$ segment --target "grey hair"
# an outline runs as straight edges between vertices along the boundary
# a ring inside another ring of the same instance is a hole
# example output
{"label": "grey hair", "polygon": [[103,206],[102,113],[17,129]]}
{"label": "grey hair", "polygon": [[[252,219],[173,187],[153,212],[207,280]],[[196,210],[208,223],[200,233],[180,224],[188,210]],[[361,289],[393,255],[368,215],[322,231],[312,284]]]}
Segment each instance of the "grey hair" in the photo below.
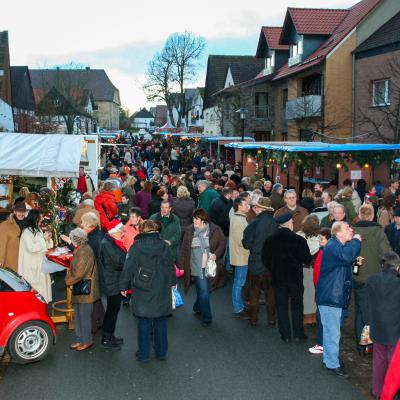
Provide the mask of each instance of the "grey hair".
{"label": "grey hair", "polygon": [[207,185],[205,186],[209,187],[209,182],[206,180],[201,180],[197,182],[196,186],[199,187],[201,185]]}
{"label": "grey hair", "polygon": [[79,228],[76,228],[69,233],[69,237],[73,243],[74,243],[79,246],[87,242],[87,234],[83,229]]}
{"label": "grey hair", "polygon": [[339,203],[335,201],[332,201],[328,203],[327,206],[328,211],[332,209],[338,205],[339,205]]}
{"label": "grey hair", "polygon": [[345,208],[342,204],[338,203],[334,205],[333,208],[333,209],[338,208],[342,209],[345,213]]}
{"label": "grey hair", "polygon": [[253,195],[257,195],[255,194],[262,196],[263,196],[263,194],[261,190],[259,189],[254,189],[252,193]]}
{"label": "grey hair", "polygon": [[279,183],[275,183],[272,188],[272,192],[277,192],[281,189],[283,189],[283,185]]}
{"label": "grey hair", "polygon": [[285,200],[287,197],[287,195],[292,193],[293,195],[293,192],[296,196],[297,197],[296,191],[293,189],[289,189],[285,191],[284,196]]}

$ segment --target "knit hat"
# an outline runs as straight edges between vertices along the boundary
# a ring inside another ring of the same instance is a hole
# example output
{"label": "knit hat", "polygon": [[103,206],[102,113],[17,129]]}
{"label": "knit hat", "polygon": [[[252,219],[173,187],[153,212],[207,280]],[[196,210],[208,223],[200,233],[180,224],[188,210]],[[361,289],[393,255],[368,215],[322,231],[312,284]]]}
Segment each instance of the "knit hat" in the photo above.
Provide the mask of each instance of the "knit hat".
{"label": "knit hat", "polygon": [[124,227],[123,223],[119,220],[117,219],[113,219],[113,220],[109,222],[108,229],[108,233],[111,235],[115,233],[122,232],[123,232],[124,228]]}
{"label": "knit hat", "polygon": [[271,211],[275,211],[274,210],[271,205],[271,202],[270,198],[266,197],[260,197],[255,205],[256,206],[263,209]]}

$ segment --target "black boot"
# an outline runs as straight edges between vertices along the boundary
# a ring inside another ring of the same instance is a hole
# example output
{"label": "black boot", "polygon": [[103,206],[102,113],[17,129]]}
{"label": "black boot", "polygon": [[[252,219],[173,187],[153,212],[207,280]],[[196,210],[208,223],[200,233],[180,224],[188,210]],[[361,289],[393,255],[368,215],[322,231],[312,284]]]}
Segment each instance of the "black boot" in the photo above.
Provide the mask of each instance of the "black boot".
{"label": "black boot", "polygon": [[104,348],[115,349],[119,349],[121,346],[121,344],[117,343],[118,342],[114,339],[113,335],[103,335],[101,342],[101,346]]}

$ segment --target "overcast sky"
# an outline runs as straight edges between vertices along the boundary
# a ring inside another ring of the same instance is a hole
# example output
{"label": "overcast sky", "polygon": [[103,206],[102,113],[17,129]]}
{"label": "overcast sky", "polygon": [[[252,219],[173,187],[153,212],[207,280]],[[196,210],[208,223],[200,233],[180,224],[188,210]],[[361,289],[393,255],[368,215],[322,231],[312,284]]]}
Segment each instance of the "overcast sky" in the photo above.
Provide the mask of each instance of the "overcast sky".
{"label": "overcast sky", "polygon": [[352,6],[357,0],[276,0],[272,1],[260,0],[241,1],[223,0],[203,0],[199,2],[190,2],[183,0],[158,0],[148,1],[116,0],[111,1],[97,0],[69,0],[65,2],[50,0],[15,0],[7,2],[0,15],[0,30],[9,30],[11,65],[28,65],[32,68],[52,67],[72,62],[94,68],[104,68],[115,85],[120,91],[122,103],[132,112],[147,104],[139,83],[143,82],[147,63],[162,46],[169,34],[188,30],[205,37],[208,43],[198,80],[191,86],[204,85],[206,62],[208,54],[222,54],[255,55],[261,25],[282,25],[287,6],[304,7],[346,8]]}

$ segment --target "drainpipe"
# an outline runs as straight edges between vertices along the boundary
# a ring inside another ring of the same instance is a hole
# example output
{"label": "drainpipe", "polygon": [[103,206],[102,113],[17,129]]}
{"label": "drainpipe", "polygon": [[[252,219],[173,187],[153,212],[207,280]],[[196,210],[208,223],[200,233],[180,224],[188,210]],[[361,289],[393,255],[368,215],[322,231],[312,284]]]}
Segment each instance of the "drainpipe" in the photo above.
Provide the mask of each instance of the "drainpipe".
{"label": "drainpipe", "polygon": [[[324,74],[321,74],[321,123],[322,121],[321,128],[321,134],[323,135],[325,130],[324,128],[325,120],[325,83]],[[324,136],[321,136],[320,139],[321,142],[323,142],[325,138],[324,137]]]}
{"label": "drainpipe", "polygon": [[355,67],[355,55],[353,52],[352,57],[352,117],[351,115],[352,121],[352,143],[354,143],[355,137],[355,89],[356,70]]}

